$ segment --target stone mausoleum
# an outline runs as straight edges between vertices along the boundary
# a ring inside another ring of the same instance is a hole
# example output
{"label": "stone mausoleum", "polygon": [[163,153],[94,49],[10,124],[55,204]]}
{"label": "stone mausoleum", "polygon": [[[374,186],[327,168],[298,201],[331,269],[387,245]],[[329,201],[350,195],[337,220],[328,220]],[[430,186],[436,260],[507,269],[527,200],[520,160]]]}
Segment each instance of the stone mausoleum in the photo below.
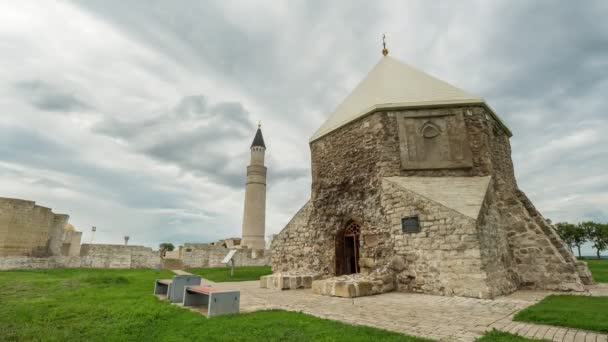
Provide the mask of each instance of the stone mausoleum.
{"label": "stone mausoleum", "polygon": [[592,279],[585,263],[577,261],[567,247],[518,186],[514,174],[509,139],[513,134],[484,100],[385,55],[310,139],[312,159],[312,197],[275,238],[272,247],[273,275],[261,279],[261,287],[285,289],[312,287],[314,293],[346,297],[355,297],[391,291],[410,291],[430,294],[490,298],[524,288],[581,291]]}

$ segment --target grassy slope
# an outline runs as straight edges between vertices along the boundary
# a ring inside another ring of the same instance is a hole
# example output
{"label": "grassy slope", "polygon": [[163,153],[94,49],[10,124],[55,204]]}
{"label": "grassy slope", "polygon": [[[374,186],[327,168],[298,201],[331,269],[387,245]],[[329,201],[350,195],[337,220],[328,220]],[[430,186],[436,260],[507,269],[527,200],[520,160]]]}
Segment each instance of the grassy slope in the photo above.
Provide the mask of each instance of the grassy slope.
{"label": "grassy slope", "polygon": [[541,340],[531,339],[512,334],[495,330],[494,330],[487,333],[483,336],[475,341],[480,342],[532,342],[539,341]]}
{"label": "grassy slope", "polygon": [[215,282],[247,281],[254,280],[258,280],[262,276],[267,275],[272,273],[270,266],[249,266],[245,267],[235,267],[234,276],[230,278],[230,267],[206,268],[189,269],[188,272],[199,275],[208,280]]}
{"label": "grassy slope", "polygon": [[583,260],[587,262],[589,268],[593,275],[595,282],[608,282],[608,259],[596,260]]}
{"label": "grassy slope", "polygon": [[227,341],[336,341],[340,340],[361,341],[424,341],[403,335],[372,328],[351,326],[343,323],[320,319],[304,314],[281,311],[267,311],[208,319],[200,315],[157,300],[152,294],[154,279],[172,276],[170,272],[150,270],[110,270],[68,269],[62,270],[20,271],[0,272],[0,340],[7,341]]}
{"label": "grassy slope", "polygon": [[565,295],[553,295],[547,297],[538,303],[519,312],[515,317],[515,321],[522,321],[583,329],[605,332],[608,332],[608,297],[596,297]]}

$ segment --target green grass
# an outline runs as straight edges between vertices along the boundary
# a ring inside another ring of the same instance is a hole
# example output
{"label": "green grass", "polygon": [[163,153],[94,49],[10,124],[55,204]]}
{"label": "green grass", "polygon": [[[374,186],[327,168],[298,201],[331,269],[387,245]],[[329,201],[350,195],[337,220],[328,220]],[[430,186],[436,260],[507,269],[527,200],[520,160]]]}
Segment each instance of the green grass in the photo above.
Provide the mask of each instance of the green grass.
{"label": "green grass", "polygon": [[15,271],[0,272],[0,341],[7,341],[319,341],[426,341],[421,339],[369,327],[353,326],[339,322],[321,319],[300,313],[275,310],[208,319],[198,314],[158,300],[152,293],[154,279],[170,277],[171,273],[166,271],[144,270],[55,269],[53,270]]}
{"label": "green grass", "polygon": [[475,340],[478,342],[535,342],[541,340],[532,339],[496,330],[491,330],[493,331],[488,332],[483,336]]}
{"label": "green grass", "polygon": [[538,303],[519,312],[515,317],[515,321],[521,321],[552,325],[576,328],[604,332],[608,332],[608,297],[599,297],[564,295],[552,295],[545,298]]}
{"label": "green grass", "polygon": [[230,267],[204,268],[189,269],[188,272],[202,276],[205,279],[215,282],[224,282],[247,281],[258,280],[262,276],[272,274],[271,266],[247,266],[245,267],[235,267],[234,276],[230,277]]}
{"label": "green grass", "polygon": [[583,261],[586,261],[595,281],[598,282],[608,282],[608,259],[596,259],[594,260],[588,259]]}

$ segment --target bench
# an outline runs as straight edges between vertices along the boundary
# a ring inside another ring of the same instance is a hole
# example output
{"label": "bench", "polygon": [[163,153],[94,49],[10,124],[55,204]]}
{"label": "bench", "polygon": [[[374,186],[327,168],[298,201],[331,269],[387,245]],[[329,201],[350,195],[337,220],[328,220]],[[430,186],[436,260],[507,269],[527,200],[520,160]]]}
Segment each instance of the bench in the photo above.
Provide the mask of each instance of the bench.
{"label": "bench", "polygon": [[168,292],[168,289],[173,280],[169,279],[157,279],[155,282],[154,294],[157,295],[162,295],[166,296]]}
{"label": "bench", "polygon": [[181,303],[183,299],[184,289],[187,286],[201,285],[201,277],[194,275],[178,275],[171,279],[157,279],[155,282],[154,295],[165,295],[170,302],[175,303]]}
{"label": "bench", "polygon": [[184,288],[183,306],[194,306],[199,307],[207,317],[229,314],[234,314],[239,313],[240,291],[230,290],[223,290],[209,286],[188,286]]}

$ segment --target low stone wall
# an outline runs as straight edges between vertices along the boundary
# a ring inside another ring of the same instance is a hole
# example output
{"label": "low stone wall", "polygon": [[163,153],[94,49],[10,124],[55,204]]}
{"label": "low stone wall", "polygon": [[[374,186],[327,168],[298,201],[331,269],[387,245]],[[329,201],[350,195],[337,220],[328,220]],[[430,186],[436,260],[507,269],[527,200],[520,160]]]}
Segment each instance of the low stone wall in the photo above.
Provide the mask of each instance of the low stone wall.
{"label": "low stone wall", "polygon": [[[39,258],[26,256],[10,256],[0,257],[0,270],[29,269],[62,268],[158,268],[161,264],[159,252],[143,246],[106,245],[102,244],[82,244],[79,256],[56,256]],[[226,265],[221,262],[231,249],[208,244],[185,244],[182,250],[182,258],[174,260],[182,260],[185,268],[221,267]],[[236,266],[261,266],[270,265],[270,251],[245,249],[239,249],[234,258]]]}
{"label": "low stone wall", "polygon": [[160,263],[160,258],[159,253],[151,248],[142,246],[107,245],[97,244],[83,244],[81,247],[81,257],[88,257],[91,261],[91,267],[108,268],[156,268]]}
{"label": "low stone wall", "polygon": [[[231,249],[220,246],[208,244],[203,244],[185,243],[182,248],[182,260],[185,268],[221,267],[226,265],[221,262]],[[269,251],[265,250],[255,250],[242,248],[244,249],[239,249],[234,258],[235,266],[261,266],[270,265]]]}
{"label": "low stone wall", "polygon": [[10,256],[0,257],[0,270],[29,269],[63,268],[155,268],[160,266],[160,258],[158,253],[150,248],[141,246],[105,245],[94,245],[86,244],[82,246],[80,256],[56,256],[41,258],[22,256]]}

